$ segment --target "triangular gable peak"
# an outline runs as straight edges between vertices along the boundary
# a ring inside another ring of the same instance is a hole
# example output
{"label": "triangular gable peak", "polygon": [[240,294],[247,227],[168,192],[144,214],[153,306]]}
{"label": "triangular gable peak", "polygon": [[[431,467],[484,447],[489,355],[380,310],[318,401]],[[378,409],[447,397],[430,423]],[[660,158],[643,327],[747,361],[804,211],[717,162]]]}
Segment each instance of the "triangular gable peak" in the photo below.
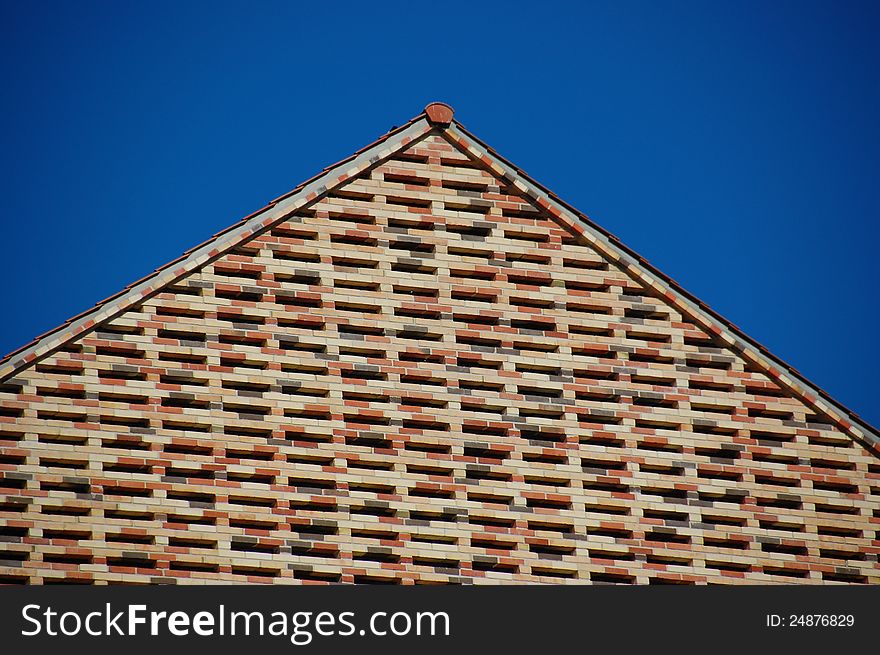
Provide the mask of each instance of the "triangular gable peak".
{"label": "triangular gable peak", "polygon": [[561,579],[626,583],[877,582],[876,511],[880,471],[874,433],[618,242],[467,133],[445,105],[433,104],[424,114],[149,277],[7,359],[0,395],[0,488],[8,490],[0,515],[13,527],[0,582],[88,581],[193,582],[557,582]]}
{"label": "triangular gable peak", "polygon": [[477,163],[510,190],[521,195],[645,289],[681,314],[725,348],[744,360],[751,369],[762,373],[775,384],[876,454],[880,454],[880,434],[873,428],[715,313],[605,231],[505,160],[454,120],[452,109],[443,103],[431,103],[422,114],[345,160],[333,166],[226,230],[121,292],[7,356],[0,363],[0,381],[7,381],[32,365],[56,352],[66,344],[90,332],[178,281],[314,204],[391,157],[412,147],[428,137],[439,135],[463,156]]}

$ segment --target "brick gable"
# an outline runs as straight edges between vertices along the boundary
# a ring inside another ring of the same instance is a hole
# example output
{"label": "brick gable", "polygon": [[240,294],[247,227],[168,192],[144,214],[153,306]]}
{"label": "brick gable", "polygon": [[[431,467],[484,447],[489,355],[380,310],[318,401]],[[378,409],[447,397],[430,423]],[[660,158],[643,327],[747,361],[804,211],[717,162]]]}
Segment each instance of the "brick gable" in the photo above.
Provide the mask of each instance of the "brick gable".
{"label": "brick gable", "polygon": [[419,133],[335,185],[185,269],[112,315],[17,368],[0,386],[0,516],[6,541],[0,545],[0,580],[115,582],[551,582],[594,583],[879,582],[880,467],[871,434],[785,382],[795,374],[763,367],[730,337],[678,302],[676,294],[645,283],[645,273],[572,228],[558,207],[529,194],[520,178],[499,174],[496,162],[476,156],[457,127],[426,124]]}

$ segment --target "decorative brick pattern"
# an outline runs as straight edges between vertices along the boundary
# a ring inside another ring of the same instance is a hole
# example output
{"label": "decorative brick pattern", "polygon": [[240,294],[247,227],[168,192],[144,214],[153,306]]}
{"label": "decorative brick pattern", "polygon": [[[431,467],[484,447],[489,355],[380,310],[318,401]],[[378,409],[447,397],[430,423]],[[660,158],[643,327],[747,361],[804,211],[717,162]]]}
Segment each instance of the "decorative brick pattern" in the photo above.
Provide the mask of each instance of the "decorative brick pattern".
{"label": "decorative brick pattern", "polygon": [[267,217],[238,237],[232,250],[217,247],[167,283],[155,283],[125,310],[59,340],[60,347],[20,364],[0,385],[0,582],[303,583],[767,583],[880,582],[880,465],[871,434],[801,386],[790,372],[764,368],[762,355],[694,313],[680,295],[572,224],[554,201],[531,197],[529,188],[452,126],[422,126],[415,137],[352,171],[330,190],[315,191],[288,216]]}

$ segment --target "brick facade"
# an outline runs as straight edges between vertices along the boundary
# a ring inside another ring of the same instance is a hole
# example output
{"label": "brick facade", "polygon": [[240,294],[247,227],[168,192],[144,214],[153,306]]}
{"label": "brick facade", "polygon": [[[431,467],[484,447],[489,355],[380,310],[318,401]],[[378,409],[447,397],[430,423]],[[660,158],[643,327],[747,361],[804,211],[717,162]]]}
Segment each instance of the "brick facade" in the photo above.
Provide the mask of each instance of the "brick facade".
{"label": "brick facade", "polygon": [[0,374],[0,582],[111,582],[668,583],[880,583],[880,466],[875,432],[688,298],[597,231],[572,224],[568,209],[497,158],[437,109],[394,133],[314,183],[246,220],[241,226],[5,361]]}

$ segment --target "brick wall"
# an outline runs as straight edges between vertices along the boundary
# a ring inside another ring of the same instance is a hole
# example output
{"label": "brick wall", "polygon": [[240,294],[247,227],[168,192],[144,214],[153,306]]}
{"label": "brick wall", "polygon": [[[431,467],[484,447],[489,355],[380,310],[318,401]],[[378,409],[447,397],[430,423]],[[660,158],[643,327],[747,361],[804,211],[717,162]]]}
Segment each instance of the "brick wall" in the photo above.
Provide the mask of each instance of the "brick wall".
{"label": "brick wall", "polygon": [[3,382],[0,392],[0,582],[142,582],[637,583],[880,583],[880,459],[607,261],[569,230],[476,164],[436,131],[279,224],[256,236]]}

